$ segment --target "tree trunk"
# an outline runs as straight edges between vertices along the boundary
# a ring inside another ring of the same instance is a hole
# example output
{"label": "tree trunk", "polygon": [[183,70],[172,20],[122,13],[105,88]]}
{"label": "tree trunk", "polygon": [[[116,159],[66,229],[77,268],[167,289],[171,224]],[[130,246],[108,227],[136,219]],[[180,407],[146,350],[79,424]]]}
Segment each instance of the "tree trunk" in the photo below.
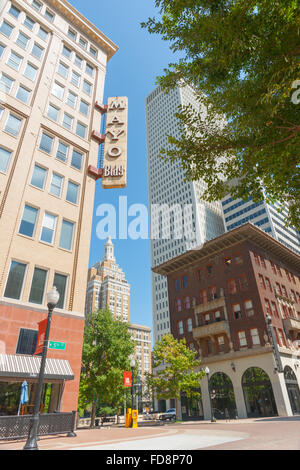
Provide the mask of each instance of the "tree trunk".
{"label": "tree trunk", "polygon": [[95,395],[92,406],[91,419],[91,423],[90,427],[93,428],[95,424],[96,411],[97,401],[97,396],[95,393]]}
{"label": "tree trunk", "polygon": [[175,399],[176,413],[176,420],[177,420],[181,421],[182,419],[181,406],[181,400],[177,398]]}

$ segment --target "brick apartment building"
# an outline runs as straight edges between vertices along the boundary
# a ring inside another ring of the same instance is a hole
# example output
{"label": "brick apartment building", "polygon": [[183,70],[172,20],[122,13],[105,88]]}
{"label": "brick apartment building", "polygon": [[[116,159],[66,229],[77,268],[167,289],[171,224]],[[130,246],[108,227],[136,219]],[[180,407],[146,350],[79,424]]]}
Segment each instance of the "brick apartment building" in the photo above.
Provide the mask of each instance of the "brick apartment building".
{"label": "brick apartment building", "polygon": [[[174,337],[180,339],[184,337],[189,347],[196,350],[201,361],[201,367],[209,367],[209,387],[215,413],[222,417],[226,408],[231,416],[245,417],[275,415],[284,416],[300,413],[300,273],[300,257],[295,253],[253,225],[249,223],[205,243],[201,248],[192,250],[153,269],[155,273],[167,276],[170,309],[171,331]],[[203,378],[200,383],[202,399],[198,404],[188,403],[183,396],[182,417],[189,415],[208,418],[211,414],[207,379]],[[266,315],[271,316],[271,327],[274,333],[272,343],[272,333],[267,325]]]}

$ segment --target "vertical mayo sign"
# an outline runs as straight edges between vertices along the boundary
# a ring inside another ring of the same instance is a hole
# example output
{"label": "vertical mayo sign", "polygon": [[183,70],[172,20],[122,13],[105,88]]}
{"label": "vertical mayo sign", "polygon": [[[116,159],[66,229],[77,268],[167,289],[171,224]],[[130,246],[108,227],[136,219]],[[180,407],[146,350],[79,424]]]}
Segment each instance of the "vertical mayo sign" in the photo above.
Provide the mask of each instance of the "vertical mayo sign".
{"label": "vertical mayo sign", "polygon": [[103,188],[122,188],[126,187],[127,181],[127,136],[128,114],[128,97],[113,97],[108,99],[106,134],[104,150],[102,184]]}

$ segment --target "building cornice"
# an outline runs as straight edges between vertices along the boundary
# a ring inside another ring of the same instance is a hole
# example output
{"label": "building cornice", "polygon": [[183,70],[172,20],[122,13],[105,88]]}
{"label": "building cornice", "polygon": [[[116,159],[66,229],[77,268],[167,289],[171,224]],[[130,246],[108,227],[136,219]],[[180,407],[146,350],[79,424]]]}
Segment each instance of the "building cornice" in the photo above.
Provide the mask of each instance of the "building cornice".
{"label": "building cornice", "polygon": [[65,0],[47,0],[48,4],[62,14],[62,16],[66,17],[70,23],[77,27],[88,37],[103,50],[107,53],[107,61],[109,61],[113,55],[117,52],[118,46],[105,35],[93,24],[79,12],[68,2]]}
{"label": "building cornice", "polygon": [[300,272],[300,256],[251,223],[248,223],[242,226],[225,233],[207,242],[202,246],[189,251],[156,267],[151,268],[153,272],[165,276],[182,269],[196,265],[208,257],[216,256],[232,246],[245,241],[253,242],[258,247],[279,258],[284,262],[288,263]]}

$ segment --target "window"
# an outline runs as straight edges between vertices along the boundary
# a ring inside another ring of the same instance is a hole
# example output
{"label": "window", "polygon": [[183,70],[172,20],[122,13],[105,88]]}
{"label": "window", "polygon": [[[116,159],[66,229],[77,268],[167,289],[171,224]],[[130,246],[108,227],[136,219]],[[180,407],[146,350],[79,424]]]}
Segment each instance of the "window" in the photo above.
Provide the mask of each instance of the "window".
{"label": "window", "polygon": [[18,19],[19,15],[20,15],[21,11],[13,5],[12,4],[9,10],[9,14],[11,14],[14,18]]}
{"label": "window", "polygon": [[241,291],[242,290],[246,290],[248,287],[248,280],[246,274],[242,274],[239,278],[239,283]]}
{"label": "window", "polygon": [[21,47],[24,49],[27,49],[28,44],[30,40],[30,38],[21,32],[19,32],[18,39],[17,37],[16,43]]}
{"label": "window", "polygon": [[33,20],[28,16],[27,15],[24,21],[24,25],[27,27],[31,30],[33,30],[35,23],[35,21]]}
{"label": "window", "polygon": [[253,252],[254,257],[255,261],[255,262],[259,267],[260,265],[260,263],[259,258],[257,253]]}
{"label": "window", "polygon": [[252,301],[250,300],[248,300],[244,302],[244,306],[247,318],[248,317],[250,317],[254,315],[254,311]]}
{"label": "window", "polygon": [[182,304],[180,299],[176,299],[175,302],[175,308],[177,312],[180,312],[182,309]]}
{"label": "window", "polygon": [[80,36],[79,43],[79,44],[82,48],[87,49],[87,42],[81,37]]}
{"label": "window", "polygon": [[265,306],[266,312],[269,316],[270,315],[272,314],[270,306],[270,303],[268,299],[265,299]]}
{"label": "window", "polygon": [[181,336],[184,332],[183,325],[183,321],[179,321],[178,324],[178,332]]}
{"label": "window", "polygon": [[32,49],[31,54],[39,60],[41,60],[44,50],[43,48],[38,45],[39,44],[34,43],[34,45]]}
{"label": "window", "polygon": [[77,151],[75,150],[73,150],[72,158],[71,162],[71,166],[79,170],[83,169],[82,168],[83,159],[83,155]]}
{"label": "window", "polygon": [[83,91],[90,96],[92,92],[92,85],[88,82],[85,80],[84,79],[83,86]]}
{"label": "window", "polygon": [[65,87],[56,82],[54,82],[52,89],[52,94],[58,98],[62,100],[63,98]]}
{"label": "window", "polygon": [[31,4],[37,11],[41,11],[42,5],[41,3],[36,0],[33,0]]}
{"label": "window", "polygon": [[0,81],[0,89],[6,93],[10,93],[13,85],[15,81],[8,76],[2,73]]}
{"label": "window", "polygon": [[280,345],[286,347],[286,343],[283,331],[280,329],[278,329],[278,333],[280,342]]}
{"label": "window", "polygon": [[69,77],[68,76],[69,67],[64,64],[61,62],[60,61],[58,68],[58,73],[65,78]]}
{"label": "window", "polygon": [[23,284],[26,270],[26,264],[21,263],[16,261],[12,261],[11,264],[9,273],[5,290],[4,297],[11,298],[16,300],[20,299],[22,291]]}
{"label": "window", "polygon": [[198,279],[199,281],[203,281],[204,279],[204,274],[202,269],[199,269],[198,272]]}
{"label": "window", "polygon": [[30,355],[34,355],[36,348],[38,336],[38,331],[21,328],[19,332],[19,336],[16,350],[16,354]]}
{"label": "window", "polygon": [[71,50],[65,46],[63,46],[62,54],[67,58],[69,59],[71,58],[72,50]]}
{"label": "window", "polygon": [[69,130],[72,130],[73,126],[73,124],[74,118],[66,113],[64,113],[63,121],[62,123],[63,127],[64,127]]}
{"label": "window", "polygon": [[72,40],[76,41],[76,36],[77,36],[76,32],[75,32],[71,29],[69,27],[68,31],[68,35]]}
{"label": "window", "polygon": [[35,267],[32,281],[30,293],[29,298],[29,302],[37,304],[41,304],[43,303],[45,287],[47,276],[47,272],[46,270]]}
{"label": "window", "polygon": [[272,310],[272,314],[276,316],[278,319],[279,317],[279,316],[276,303],[273,301],[271,301]]}
{"label": "window", "polygon": [[73,71],[72,70],[71,81],[76,87],[79,87],[80,85],[80,75]]}
{"label": "window", "polygon": [[68,276],[56,273],[55,273],[53,285],[56,286],[60,296],[56,308],[64,308],[65,298],[67,281],[67,277]]}
{"label": "window", "polygon": [[209,265],[206,267],[207,275],[210,276],[211,276],[213,272],[213,269],[211,265]]}
{"label": "window", "polygon": [[4,45],[0,43],[0,59],[2,56],[3,52],[5,48],[5,46]]}
{"label": "window", "polygon": [[58,197],[61,197],[63,182],[64,178],[61,176],[55,173],[53,173],[50,185],[50,193]]}
{"label": "window", "polygon": [[259,276],[259,280],[260,286],[264,289],[266,289],[265,285],[264,278],[261,274],[257,275]]}
{"label": "window", "polygon": [[20,131],[21,126],[22,122],[22,119],[18,118],[15,116],[11,114],[10,114],[7,120],[5,128],[5,131],[10,134],[16,137],[17,137]]}
{"label": "window", "polygon": [[92,77],[93,77],[94,73],[94,69],[90,64],[86,63],[86,73]]}
{"label": "window", "polygon": [[188,280],[187,276],[183,276],[182,281],[183,288],[187,288],[188,286]]}
{"label": "window", "polygon": [[98,54],[98,52],[95,48],[91,47],[90,48],[90,53],[93,57],[97,58]]}
{"label": "window", "polygon": [[237,333],[239,334],[238,335],[240,347],[245,347],[247,346],[247,342],[246,335],[245,331],[241,331]]}
{"label": "window", "polygon": [[236,265],[240,265],[243,264],[243,259],[240,254],[236,254],[235,257],[235,261]]}
{"label": "window", "polygon": [[75,59],[74,61],[75,65],[79,67],[81,70],[83,63],[83,59],[77,54],[75,55]]}
{"label": "window", "polygon": [[14,69],[18,71],[22,62],[22,57],[15,53],[16,52],[11,51],[10,55],[7,61],[7,64]]}
{"label": "window", "polygon": [[217,297],[217,290],[216,286],[211,286],[208,288],[209,294],[209,299],[212,300],[216,299]]}
{"label": "window", "polygon": [[288,298],[286,287],[283,285],[282,286],[282,293],[284,297]]}
{"label": "window", "polygon": [[217,338],[218,348],[219,352],[224,352],[225,350],[225,343],[224,336],[218,336]]}
{"label": "window", "polygon": [[280,277],[282,277],[282,273],[280,267],[277,265],[276,264],[277,272],[278,273]]}
{"label": "window", "polygon": [[190,309],[191,305],[190,301],[190,297],[188,296],[186,296],[184,300],[184,305],[185,309]]}
{"label": "window", "polygon": [[180,290],[180,280],[178,279],[176,280],[175,281],[175,290],[178,291]]}
{"label": "window", "polygon": [[254,329],[250,329],[250,333],[251,337],[252,345],[258,345],[262,344],[260,342],[259,334],[257,328],[252,328]]}
{"label": "window", "polygon": [[47,117],[51,119],[56,122],[58,121],[59,112],[60,110],[53,105],[51,104],[49,104],[47,113]]}
{"label": "window", "polygon": [[49,31],[47,31],[41,27],[40,26],[38,33],[38,35],[42,40],[47,41],[49,33],[47,32]]}
{"label": "window", "polygon": [[19,232],[21,234],[25,235],[29,237],[33,237],[37,218],[38,210],[35,208],[28,205],[25,205],[20,225]]}
{"label": "window", "polygon": [[1,147],[0,148],[0,171],[6,173],[8,168],[12,152],[9,151]]}
{"label": "window", "polygon": [[233,307],[233,311],[234,319],[240,319],[242,318],[242,314],[240,304],[234,304]]}
{"label": "window", "polygon": [[45,12],[45,17],[48,21],[53,22],[54,20],[55,15],[49,10],[47,8]]}
{"label": "window", "polygon": [[276,283],[276,292],[278,295],[282,295],[282,292],[280,284],[277,282]]}
{"label": "window", "polygon": [[187,321],[187,330],[188,332],[192,332],[193,328],[192,323],[192,318],[188,318]]}
{"label": "window", "polygon": [[10,38],[11,34],[13,30],[14,29],[12,25],[11,25],[5,21],[3,21],[1,26],[0,28],[0,32],[2,33],[9,38]]}
{"label": "window", "polygon": [[227,281],[228,292],[231,294],[235,294],[237,291],[236,284],[234,279],[231,279]]}
{"label": "window", "polygon": [[43,132],[40,144],[39,149],[49,154],[51,153],[54,141],[54,138]]}
{"label": "window", "polygon": [[63,220],[62,225],[60,238],[59,247],[67,250],[71,250],[72,248],[73,235],[74,227],[74,223],[72,223],[66,220]]}
{"label": "window", "polygon": [[69,149],[69,147],[68,145],[63,143],[64,142],[59,141],[59,143],[56,156],[57,159],[63,162],[66,162]]}
{"label": "window", "polygon": [[72,107],[74,109],[75,109],[77,101],[77,97],[78,98],[76,94],[75,94],[70,91],[69,91],[67,99],[67,101],[66,101],[68,105]]}
{"label": "window", "polygon": [[276,267],[272,261],[270,261],[271,266],[272,270],[275,275],[277,274]]}
{"label": "window", "polygon": [[221,315],[220,311],[216,311],[212,314],[214,314],[214,318],[216,322],[222,321],[221,320]]}
{"label": "window", "polygon": [[15,97],[26,104],[28,103],[31,91],[27,89],[21,85],[20,84],[17,93]]}
{"label": "window", "polygon": [[42,225],[41,236],[41,241],[43,241],[50,244],[53,244],[54,235],[56,229],[57,217],[53,215],[46,212],[45,213],[43,219]]}
{"label": "window", "polygon": [[86,138],[87,128],[83,123],[82,125],[79,121],[78,123],[77,121],[76,134],[79,136],[85,139]]}
{"label": "window", "polygon": [[29,63],[28,62],[25,70],[24,73],[25,76],[33,81],[37,78],[36,77],[38,69],[36,67]]}
{"label": "window", "polygon": [[210,322],[210,315],[211,314],[207,313],[203,315],[203,320],[204,324],[209,324]]}
{"label": "window", "polygon": [[79,185],[69,181],[68,184],[67,192],[66,196],[66,200],[72,203],[77,204],[78,200],[79,189]]}
{"label": "window", "polygon": [[80,106],[80,112],[86,116],[88,116],[89,112],[89,104],[82,100],[81,99]]}
{"label": "window", "polygon": [[35,164],[31,180],[31,185],[41,189],[44,189],[45,179],[47,174],[47,170],[43,168],[36,164]]}
{"label": "window", "polygon": [[269,291],[272,292],[272,288],[271,283],[269,278],[265,277],[265,279],[266,285]]}

